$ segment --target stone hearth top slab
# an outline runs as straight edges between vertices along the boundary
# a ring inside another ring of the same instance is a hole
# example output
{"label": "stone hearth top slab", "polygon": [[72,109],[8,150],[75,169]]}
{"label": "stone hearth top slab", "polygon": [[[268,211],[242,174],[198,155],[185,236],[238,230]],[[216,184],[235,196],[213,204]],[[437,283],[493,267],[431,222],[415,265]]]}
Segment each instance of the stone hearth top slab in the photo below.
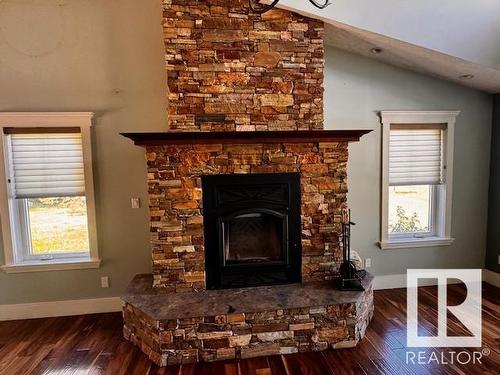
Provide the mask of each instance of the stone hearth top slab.
{"label": "stone hearth top slab", "polygon": [[[175,293],[166,294],[152,288],[152,274],[141,274],[135,276],[121,300],[130,304],[146,313],[155,320],[170,320],[174,319],[221,315],[229,313],[242,313],[269,311],[281,309],[301,308],[354,303],[362,298],[364,292],[358,291],[342,291],[335,289],[330,283],[312,284],[308,285],[294,284],[259,287],[217,290],[205,290],[197,292]],[[369,288],[373,281],[373,277],[370,273],[363,281],[365,288]]]}
{"label": "stone hearth top slab", "polygon": [[348,142],[359,141],[360,137],[372,131],[373,130],[315,130],[303,131],[295,130],[293,131],[239,131],[217,132],[164,132],[142,133],[138,132],[130,133],[121,133],[121,135],[134,141],[134,145],[145,146],[149,146],[175,144],[252,144],[275,143],[310,143],[323,142],[327,143],[340,142]]}

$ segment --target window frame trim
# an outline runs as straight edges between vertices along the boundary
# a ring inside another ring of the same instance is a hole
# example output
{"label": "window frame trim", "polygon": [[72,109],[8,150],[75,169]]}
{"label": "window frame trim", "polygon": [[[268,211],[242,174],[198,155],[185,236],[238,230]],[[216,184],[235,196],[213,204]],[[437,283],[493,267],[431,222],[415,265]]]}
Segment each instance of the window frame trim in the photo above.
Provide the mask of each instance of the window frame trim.
{"label": "window frame trim", "polygon": [[[95,197],[92,163],[92,151],[91,132],[93,112],[0,112],[0,220],[4,258],[4,264],[1,268],[6,272],[23,272],[62,269],[76,269],[87,268],[82,266],[88,265],[89,269],[99,267],[100,261],[98,250]],[[9,165],[5,139],[4,128],[79,128],[82,139],[84,172],[85,178],[85,193],[87,208],[87,215],[89,242],[89,254],[82,257],[54,257],[48,260],[24,259],[20,256],[23,250],[17,248],[15,228],[13,221],[13,200],[10,196],[7,169]]]}
{"label": "window frame trim", "polygon": [[[382,130],[381,188],[381,220],[379,245],[381,249],[395,249],[450,245],[454,240],[451,236],[452,202],[453,168],[455,123],[460,111],[380,111]],[[446,129],[443,130],[443,164],[444,184],[437,187],[436,218],[435,217],[436,235],[422,238],[414,238],[408,237],[395,239],[389,238],[388,225],[389,183],[389,147],[390,127],[395,124],[409,127],[418,124],[446,124]]]}
{"label": "window frame trim", "polygon": [[[423,232],[405,232],[407,233],[398,232],[388,233],[388,240],[392,242],[411,241],[417,240],[421,240],[427,238],[437,237],[439,231],[439,227],[438,212],[440,211],[438,207],[441,199],[440,196],[439,186],[435,185],[427,185],[431,186],[430,197],[430,218],[429,222],[430,230]],[[399,186],[414,186],[412,185],[396,185]],[[395,185],[389,185],[388,188],[392,186],[397,186]],[[387,203],[389,205],[389,198]]]}
{"label": "window frame trim", "polygon": [[[12,206],[14,211],[12,211],[11,220],[19,224],[18,236],[16,238],[16,243],[21,243],[22,247],[16,252],[19,257],[18,263],[38,262],[42,263],[60,260],[68,261],[89,258],[89,252],[66,251],[61,253],[41,254],[35,254],[31,253],[31,241],[30,222],[27,199],[12,199]],[[87,208],[87,226],[88,224],[88,206]],[[17,220],[12,218],[17,215]]]}

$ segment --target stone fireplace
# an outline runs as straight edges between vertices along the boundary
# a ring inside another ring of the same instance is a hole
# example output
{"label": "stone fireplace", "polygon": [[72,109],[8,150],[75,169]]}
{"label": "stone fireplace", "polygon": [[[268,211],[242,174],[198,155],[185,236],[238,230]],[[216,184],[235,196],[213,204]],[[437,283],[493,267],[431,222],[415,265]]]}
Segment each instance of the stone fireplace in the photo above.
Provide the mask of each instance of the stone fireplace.
{"label": "stone fireplace", "polygon": [[152,275],[136,275],[124,297],[124,335],[159,365],[242,358],[353,346],[362,338],[373,311],[371,277],[365,278],[365,292],[341,292],[334,289],[332,281],[338,274],[342,252],[340,239],[342,214],[347,207],[347,175],[348,143],[359,140],[367,131],[323,131],[323,26],[321,22],[291,12],[274,10],[262,15],[248,13],[247,1],[233,0],[164,0],[163,21],[169,104],[169,131],[162,133],[128,133],[124,135],[146,149],[152,257]]}
{"label": "stone fireplace", "polygon": [[340,224],[343,210],[347,207],[346,170],[348,142],[357,140],[367,131],[253,131],[249,132],[199,132],[133,133],[123,134],[146,149],[148,176],[153,274],[135,276],[124,297],[124,336],[143,350],[156,364],[162,365],[241,358],[355,346],[362,337],[373,312],[372,278],[368,276],[363,282],[366,291],[350,292],[335,290],[333,280],[338,274],[341,258]]}

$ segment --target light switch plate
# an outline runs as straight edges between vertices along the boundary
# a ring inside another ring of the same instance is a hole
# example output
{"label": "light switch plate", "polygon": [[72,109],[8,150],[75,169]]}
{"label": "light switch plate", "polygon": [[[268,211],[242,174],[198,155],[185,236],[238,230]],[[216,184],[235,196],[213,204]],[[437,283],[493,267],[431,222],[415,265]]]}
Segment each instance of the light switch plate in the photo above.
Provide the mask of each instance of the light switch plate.
{"label": "light switch plate", "polygon": [[101,277],[101,288],[109,288],[109,278],[108,276],[105,276]]}
{"label": "light switch plate", "polygon": [[137,209],[140,208],[140,198],[131,198],[131,206],[133,209]]}

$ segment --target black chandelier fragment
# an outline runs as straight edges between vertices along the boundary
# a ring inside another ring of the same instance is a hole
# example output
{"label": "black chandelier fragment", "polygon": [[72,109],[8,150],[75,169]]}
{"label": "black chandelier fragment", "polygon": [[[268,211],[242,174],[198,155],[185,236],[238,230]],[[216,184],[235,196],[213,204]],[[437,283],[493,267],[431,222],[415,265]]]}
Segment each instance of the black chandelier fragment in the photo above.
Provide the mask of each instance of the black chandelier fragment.
{"label": "black chandelier fragment", "polygon": [[[268,3],[261,3],[260,0],[249,0],[249,6],[251,11],[258,14],[262,14],[266,12],[275,7],[279,0],[273,0]],[[317,1],[315,0],[309,0],[311,4],[320,9],[323,9],[330,5],[330,0]]]}

